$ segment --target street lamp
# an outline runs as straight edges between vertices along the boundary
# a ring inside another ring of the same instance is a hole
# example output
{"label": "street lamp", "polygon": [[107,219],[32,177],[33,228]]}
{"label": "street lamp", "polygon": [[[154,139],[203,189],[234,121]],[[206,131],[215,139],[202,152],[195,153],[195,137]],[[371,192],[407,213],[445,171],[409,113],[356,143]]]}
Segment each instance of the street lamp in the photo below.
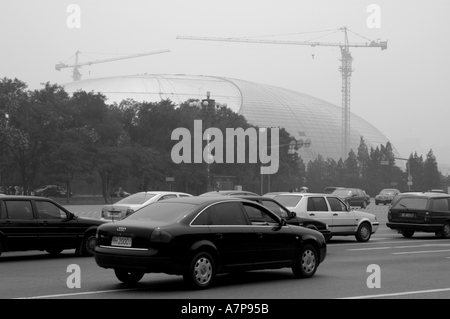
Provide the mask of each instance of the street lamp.
{"label": "street lamp", "polygon": [[407,162],[407,179],[408,191],[412,190],[411,189],[412,182],[412,178],[410,170],[410,158],[406,159],[407,158],[401,158],[393,157],[396,159],[402,160],[406,160]]}
{"label": "street lamp", "polygon": [[[274,147],[280,147],[289,146],[287,153],[287,154],[291,155],[295,154],[297,150],[298,150],[304,146],[305,148],[309,148],[311,144],[311,140],[307,138],[306,142],[301,139],[296,140],[298,139],[293,138],[293,139],[290,143],[277,145],[269,145],[263,148],[263,153],[264,155],[267,150],[268,149]],[[263,167],[261,164],[260,173],[261,195],[262,197],[263,193]],[[270,192],[270,173],[268,176],[268,192]]]}
{"label": "street lamp", "polygon": [[[211,92],[207,91],[207,97],[200,102],[190,102],[188,106],[194,107],[198,107],[202,108],[205,112],[206,116],[206,125],[205,130],[211,127],[211,120],[212,116],[215,112],[216,108],[222,107],[226,107],[228,105],[225,103],[216,103],[214,99],[210,99],[210,93]],[[210,164],[208,160],[207,164],[207,191],[209,191],[211,187],[210,176]],[[212,156],[210,153],[210,143],[211,137],[209,133],[207,133],[207,155],[209,161]]]}

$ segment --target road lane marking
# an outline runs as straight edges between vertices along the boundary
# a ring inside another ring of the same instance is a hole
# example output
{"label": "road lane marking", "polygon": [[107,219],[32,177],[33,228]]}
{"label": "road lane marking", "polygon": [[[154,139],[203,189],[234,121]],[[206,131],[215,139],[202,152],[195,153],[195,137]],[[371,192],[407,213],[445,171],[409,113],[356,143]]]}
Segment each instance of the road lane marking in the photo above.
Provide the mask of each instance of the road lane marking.
{"label": "road lane marking", "polygon": [[437,250],[433,251],[421,251],[405,252],[392,253],[390,254],[397,255],[414,254],[430,253],[434,253],[439,252],[437,253],[444,252],[450,252],[450,250]]}
{"label": "road lane marking", "polygon": [[395,241],[378,243],[380,242],[373,242],[376,240],[372,238],[370,242],[362,243],[349,243],[333,244],[333,242],[327,243],[327,247],[330,248],[340,246],[350,246],[359,245],[359,246],[363,245],[367,245],[388,244],[395,244],[408,243],[412,243],[429,242],[427,243],[439,241],[441,242],[444,241],[449,242],[448,240],[438,239],[433,239],[415,240]]}
{"label": "road lane marking", "polygon": [[386,247],[382,247],[366,248],[348,249],[348,251],[353,251],[372,250],[391,249],[403,249],[412,248],[431,247],[449,247],[450,245],[450,244],[425,244],[423,245],[416,245],[404,246]]}
{"label": "road lane marking", "polygon": [[117,292],[132,291],[138,290],[149,289],[149,287],[142,287],[138,288],[121,289],[109,290],[98,291],[86,292],[73,293],[59,294],[50,295],[36,296],[26,297],[12,298],[15,299],[37,299],[56,298],[86,295],[98,294],[107,293]]}
{"label": "road lane marking", "polygon": [[408,295],[417,294],[424,294],[440,292],[445,292],[450,291],[450,288],[445,288],[443,289],[434,289],[430,290],[414,291],[397,293],[383,294],[374,295],[358,296],[354,297],[336,298],[339,299],[366,299],[375,298],[392,297]]}

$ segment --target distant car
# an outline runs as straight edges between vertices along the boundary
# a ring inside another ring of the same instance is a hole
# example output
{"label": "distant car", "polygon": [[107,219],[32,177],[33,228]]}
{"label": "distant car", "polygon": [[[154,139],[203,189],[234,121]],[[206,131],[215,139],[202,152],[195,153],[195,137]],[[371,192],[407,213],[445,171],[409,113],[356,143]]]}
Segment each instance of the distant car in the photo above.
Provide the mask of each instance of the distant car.
{"label": "distant car", "polygon": [[162,200],[179,197],[190,197],[194,195],[182,192],[166,191],[149,191],[147,192],[139,192],[128,196],[115,203],[108,205],[104,205],[102,209],[101,216],[101,220],[108,220],[113,221],[122,219],[134,213],[137,209],[150,203],[156,202]]}
{"label": "distant car", "polygon": [[375,196],[375,204],[378,205],[382,203],[382,204],[387,205],[385,204],[390,204],[396,195],[397,195],[401,192],[397,189],[389,188],[385,189],[382,189],[379,194]]}
{"label": "distant car", "polygon": [[386,224],[388,228],[399,231],[404,237],[409,238],[413,236],[415,232],[429,232],[434,233],[438,236],[446,239],[450,239],[450,195],[442,193],[428,192],[423,192],[419,193],[402,193],[397,195],[392,203],[388,212],[388,221]]}
{"label": "distant car", "polygon": [[128,284],[136,283],[142,279],[145,273],[163,273],[183,276],[185,282],[195,289],[205,289],[211,286],[217,274],[253,270],[291,268],[295,277],[310,278],[314,276],[318,267],[325,259],[327,248],[323,235],[317,231],[301,227],[289,225],[282,219],[265,207],[255,202],[240,198],[224,196],[220,197],[196,196],[170,199],[144,206],[129,217],[115,223],[108,223],[99,227],[97,234],[99,243],[95,249],[95,260],[98,266],[107,269],[113,269],[118,280]]}
{"label": "distant car", "polygon": [[221,196],[221,195],[226,196],[242,195],[255,196],[259,196],[259,195],[253,192],[246,191],[228,190],[221,190],[217,191],[212,191],[204,193],[198,196]]}
{"label": "distant car", "polygon": [[349,206],[365,208],[367,207],[367,199],[366,195],[364,191],[358,188],[339,188],[335,190],[334,190],[332,194],[337,196],[344,200]]}
{"label": "distant car", "polygon": [[96,245],[96,235],[97,227],[106,222],[95,219],[84,218],[78,217],[60,205],[52,199],[32,196],[12,195],[0,196],[0,253],[11,251],[24,251],[35,250],[46,251],[51,254],[55,255],[67,249],[76,249],[76,253],[82,255],[92,256]]}
{"label": "distant car", "polygon": [[331,194],[337,189],[342,188],[344,187],[325,187],[324,189],[324,193],[327,194]]}
{"label": "distant car", "polygon": [[33,191],[34,196],[51,197],[66,197],[67,195],[67,191],[64,187],[57,185],[43,185]]}
{"label": "distant car", "polygon": [[331,231],[331,236],[344,236],[353,235],[360,242],[366,242],[370,240],[372,234],[376,232],[379,226],[379,222],[374,214],[359,211],[352,209],[340,198],[333,194],[295,193],[286,193],[275,196],[274,199],[291,211],[295,212],[298,217],[313,218],[321,221],[327,224]]}
{"label": "distant car", "polygon": [[284,206],[271,197],[251,196],[244,196],[242,197],[248,200],[252,200],[268,208],[276,214],[281,218],[285,218],[288,224],[292,225],[301,226],[315,230],[321,232],[327,242],[331,237],[331,231],[326,223],[315,219],[302,217],[297,216],[295,212],[290,211]]}

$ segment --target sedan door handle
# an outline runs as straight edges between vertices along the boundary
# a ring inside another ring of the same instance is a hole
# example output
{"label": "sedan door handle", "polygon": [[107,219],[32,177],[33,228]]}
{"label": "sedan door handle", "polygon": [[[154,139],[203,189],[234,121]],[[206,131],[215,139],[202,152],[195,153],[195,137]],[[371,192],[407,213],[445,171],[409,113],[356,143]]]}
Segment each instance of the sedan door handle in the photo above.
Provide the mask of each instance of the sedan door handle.
{"label": "sedan door handle", "polygon": [[314,213],[310,213],[309,216],[315,216],[315,214]]}
{"label": "sedan door handle", "polygon": [[217,239],[222,239],[223,238],[223,234],[222,233],[219,233],[215,234],[215,235]]}
{"label": "sedan door handle", "polygon": [[263,234],[261,233],[256,233],[257,238],[259,239],[263,237]]}
{"label": "sedan door handle", "polygon": [[338,213],[333,213],[333,216],[338,216]]}

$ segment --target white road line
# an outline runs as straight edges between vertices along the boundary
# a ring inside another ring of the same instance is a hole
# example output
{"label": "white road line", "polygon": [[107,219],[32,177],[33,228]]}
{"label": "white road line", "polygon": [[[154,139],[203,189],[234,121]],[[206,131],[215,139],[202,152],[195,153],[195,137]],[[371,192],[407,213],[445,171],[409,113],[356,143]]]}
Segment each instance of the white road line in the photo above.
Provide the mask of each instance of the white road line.
{"label": "white road line", "polygon": [[[371,239],[371,241],[364,243],[352,243],[338,244],[334,244],[331,242],[326,246],[329,248],[341,246],[349,246],[360,245],[358,246],[365,245],[370,245],[385,244],[389,244],[412,243],[429,242],[427,243],[438,241],[443,242],[449,242],[448,240],[446,241],[442,239],[435,239],[415,240],[396,241],[386,242],[381,242],[383,243],[378,242],[374,242],[375,240],[376,239]],[[337,235],[336,238],[338,237]],[[384,239],[386,238],[381,238]]]}
{"label": "white road line", "polygon": [[434,253],[439,252],[437,253],[444,252],[450,252],[450,250],[438,250],[434,251],[423,251],[407,252],[392,253],[390,254],[397,255],[414,254],[430,253]]}
{"label": "white road line", "polygon": [[430,290],[414,291],[397,293],[385,294],[372,295],[360,296],[352,297],[340,298],[336,298],[339,299],[365,299],[376,298],[391,297],[408,295],[417,294],[424,294],[440,292],[445,292],[450,291],[450,288],[446,288],[442,289],[436,289]]}
{"label": "white road line", "polygon": [[386,247],[382,247],[368,248],[348,249],[348,251],[355,251],[372,250],[391,249],[403,249],[412,248],[431,247],[449,247],[450,245],[450,244],[425,244],[423,245],[414,245],[406,246]]}
{"label": "white road line", "polygon": [[110,290],[98,291],[86,292],[72,293],[62,294],[48,295],[38,296],[26,297],[12,298],[15,299],[36,299],[55,298],[66,297],[75,296],[88,295],[95,294],[110,293],[114,292],[131,291],[146,289],[149,289],[149,287],[143,287],[139,288],[120,289]]}

